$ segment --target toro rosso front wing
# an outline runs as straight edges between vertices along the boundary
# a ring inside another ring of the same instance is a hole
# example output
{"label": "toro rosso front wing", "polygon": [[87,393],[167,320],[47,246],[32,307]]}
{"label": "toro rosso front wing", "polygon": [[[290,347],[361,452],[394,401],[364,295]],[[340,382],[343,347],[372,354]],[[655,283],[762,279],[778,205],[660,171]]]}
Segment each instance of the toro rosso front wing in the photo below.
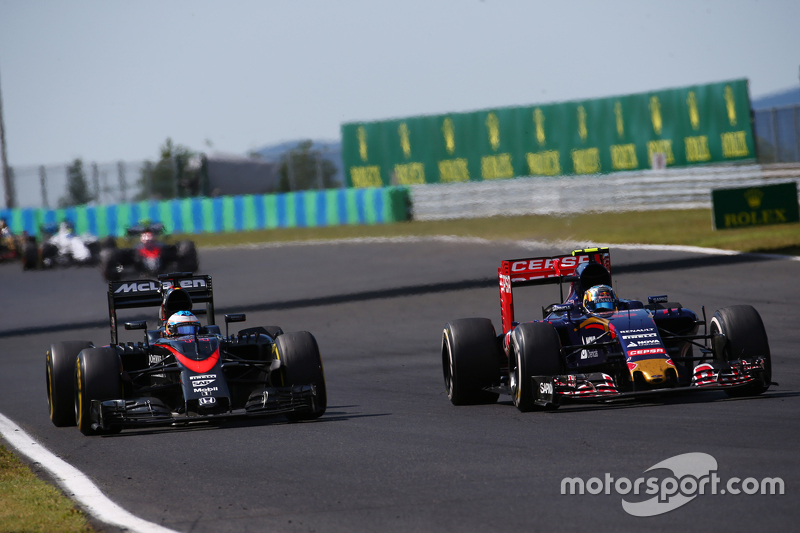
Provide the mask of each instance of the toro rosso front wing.
{"label": "toro rosso front wing", "polygon": [[687,386],[628,391],[621,392],[612,376],[600,372],[594,373],[551,376],[532,376],[532,390],[536,404],[541,406],[556,405],[572,401],[609,401],[655,395],[701,391],[734,389],[764,380],[765,360],[760,358],[751,361],[743,360],[726,363],[713,362],[700,364],[694,370],[691,383]]}
{"label": "toro rosso front wing", "polygon": [[113,428],[129,428],[185,424],[201,421],[209,421],[236,418],[276,415],[281,413],[312,411],[316,409],[317,394],[316,387],[311,385],[284,387],[268,387],[252,393],[243,409],[229,410],[220,410],[216,404],[202,405],[202,400],[193,402],[181,413],[173,412],[157,398],[145,397],[134,399],[93,400],[91,407],[92,428],[96,430],[107,430]]}

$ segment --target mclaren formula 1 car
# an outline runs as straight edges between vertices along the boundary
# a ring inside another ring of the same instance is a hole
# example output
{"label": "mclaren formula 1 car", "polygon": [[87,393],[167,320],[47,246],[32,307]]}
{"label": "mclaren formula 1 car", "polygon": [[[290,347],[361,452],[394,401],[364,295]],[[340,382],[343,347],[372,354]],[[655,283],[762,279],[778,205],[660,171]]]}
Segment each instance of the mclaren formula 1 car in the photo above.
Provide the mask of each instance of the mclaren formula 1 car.
{"label": "mclaren formula 1 car", "polygon": [[[84,435],[118,432],[122,429],[218,420],[232,418],[282,414],[291,421],[316,419],[325,413],[327,404],[325,379],[317,341],[309,332],[284,333],[279,327],[251,327],[229,336],[228,324],[245,320],[245,314],[225,314],[225,335],[214,321],[212,279],[209,275],[194,276],[190,273],[173,273],[159,276],[157,280],[143,280],[109,283],[108,298],[111,338],[110,345],[96,346],[90,341],[59,342],[52,345],[46,355],[46,376],[50,418],[56,426],[77,426]],[[142,330],[143,341],[122,343],[118,339],[117,313],[120,309],[161,307],[156,329],[149,330],[146,320],[124,322],[125,330]],[[185,311],[206,316],[207,325],[197,324],[189,334],[167,332],[165,325],[173,314],[190,315]],[[204,309],[195,309],[196,304],[204,304]]]}
{"label": "mclaren formula 1 car", "polygon": [[199,267],[198,255],[194,242],[185,239],[173,244],[161,240],[165,232],[163,224],[145,222],[127,229],[126,236],[127,240],[138,239],[138,243],[129,247],[117,248],[114,238],[106,239],[100,254],[101,270],[104,278],[108,281],[118,281],[131,275],[135,277],[154,277],[175,270],[183,272],[196,272]]}
{"label": "mclaren formula 1 car", "polygon": [[[708,322],[703,308],[702,319],[692,311],[662,295],[649,296],[647,303],[617,298],[612,289],[610,254],[608,248],[575,250],[571,255],[504,260],[498,270],[501,302],[502,333],[497,335],[491,321],[485,318],[465,318],[448,323],[444,330],[441,352],[445,385],[451,403],[458,405],[496,402],[500,393],[510,394],[518,410],[551,409],[569,401],[586,400],[600,401],[692,390],[721,390],[732,396],[756,395],[766,391],[771,383],[771,358],[766,332],[758,312],[749,305],[738,305],[719,309]],[[520,323],[515,320],[513,290],[519,286],[558,284],[562,291],[560,302],[542,308],[544,319]],[[603,296],[597,305],[587,302],[596,294]],[[568,296],[563,298],[563,284],[569,284]]]}

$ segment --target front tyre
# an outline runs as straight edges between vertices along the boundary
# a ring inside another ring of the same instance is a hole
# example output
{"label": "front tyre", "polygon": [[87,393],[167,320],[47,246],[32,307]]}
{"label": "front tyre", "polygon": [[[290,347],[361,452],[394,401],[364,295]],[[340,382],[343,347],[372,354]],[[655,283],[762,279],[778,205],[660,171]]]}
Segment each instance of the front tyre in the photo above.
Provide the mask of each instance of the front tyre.
{"label": "front tyre", "polygon": [[285,414],[286,418],[292,421],[309,420],[318,418],[325,413],[327,405],[327,397],[324,371],[317,342],[312,334],[305,331],[285,333],[275,339],[276,348],[282,365],[283,386],[301,386],[314,385],[316,392],[312,409],[296,412],[289,412]]}
{"label": "front tyre", "polygon": [[444,380],[448,397],[454,405],[488,404],[497,402],[499,394],[484,389],[499,381],[501,352],[494,327],[488,318],[467,318],[453,321],[445,326],[442,344],[442,360]]}
{"label": "front tyre", "polygon": [[75,361],[74,374],[74,405],[75,419],[81,433],[88,436],[99,434],[103,432],[92,428],[91,411],[91,404],[92,400],[122,399],[121,374],[121,362],[115,349],[110,347],[103,348],[89,348],[82,350]]}
{"label": "front tyre", "polygon": [[531,411],[537,406],[535,402],[536,396],[533,391],[533,376],[554,376],[562,373],[562,367],[560,357],[560,340],[556,329],[550,323],[536,322],[519,324],[513,331],[511,344],[509,352],[509,384],[513,401],[516,407],[523,412]]}
{"label": "front tyre", "polygon": [[33,270],[39,267],[39,251],[35,241],[28,241],[24,243],[22,256],[21,257],[23,270]]}
{"label": "front tyre", "polygon": [[756,359],[763,359],[765,370],[761,374],[760,378],[745,386],[725,391],[729,396],[734,397],[757,395],[766,391],[770,387],[772,374],[771,367],[771,356],[767,337],[763,322],[759,314],[751,305],[737,305],[719,309],[713,316],[711,321],[710,332],[712,336],[720,333],[725,336],[725,341],[715,348],[714,358],[721,362],[729,362],[743,360],[750,362]]}
{"label": "front tyre", "polygon": [[84,349],[93,347],[90,341],[68,341],[53,343],[46,354],[46,378],[49,413],[50,418],[54,425],[58,427],[72,426],[76,425],[74,405],[74,386],[73,377],[77,355]]}

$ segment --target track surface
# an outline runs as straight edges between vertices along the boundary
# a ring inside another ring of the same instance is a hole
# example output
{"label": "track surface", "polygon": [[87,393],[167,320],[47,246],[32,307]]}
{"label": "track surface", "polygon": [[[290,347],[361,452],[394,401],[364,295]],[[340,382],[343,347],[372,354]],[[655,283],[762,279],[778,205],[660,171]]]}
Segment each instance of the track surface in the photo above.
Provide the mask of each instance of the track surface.
{"label": "track surface", "polygon": [[[286,331],[310,330],[317,338],[323,353],[329,398],[328,414],[315,423],[288,424],[281,418],[223,425],[124,432],[114,437],[85,438],[74,428],[54,428],[47,417],[43,354],[52,341],[78,339],[108,342],[104,288],[95,269],[21,273],[17,265],[0,265],[0,359],[0,409],[51,450],[90,476],[111,499],[144,519],[184,532],[257,531],[484,531],[599,530],[604,531],[793,530],[800,516],[796,503],[800,482],[800,385],[798,289],[800,262],[743,256],[719,257],[672,252],[611,250],[615,286],[621,297],[645,299],[649,294],[663,294],[698,312],[741,303],[753,304],[763,316],[772,348],[775,385],[762,397],[732,401],[720,392],[637,404],[565,408],[549,413],[519,413],[503,395],[497,405],[453,407],[444,395],[440,357],[441,332],[446,321],[467,316],[487,316],[499,327],[499,297],[493,276],[500,259],[560,253],[565,250],[526,247],[512,243],[424,242],[377,244],[345,244],[201,252],[203,271],[214,275],[217,308],[233,311],[238,304],[248,310],[248,326],[278,324]],[[620,494],[560,495],[563,477],[649,477],[645,470],[671,456],[700,451],[717,458],[721,479],[779,477],[785,481],[785,496],[704,495],[669,514],[638,519],[623,512]],[[558,300],[557,288],[530,288],[516,299],[518,317],[539,318],[541,306]],[[19,330],[34,327],[36,334],[20,335]],[[97,326],[70,329],[75,322]]]}

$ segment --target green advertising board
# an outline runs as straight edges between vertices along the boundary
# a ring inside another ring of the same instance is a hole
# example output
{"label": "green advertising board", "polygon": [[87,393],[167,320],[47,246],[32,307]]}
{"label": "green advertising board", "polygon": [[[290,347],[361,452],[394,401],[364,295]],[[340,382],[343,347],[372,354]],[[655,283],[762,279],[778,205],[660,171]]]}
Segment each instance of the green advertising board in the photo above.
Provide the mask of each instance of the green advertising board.
{"label": "green advertising board", "polygon": [[541,176],[593,174],[650,168],[653,153],[663,153],[668,167],[755,158],[747,79],[598,99],[531,106],[508,107],[471,112],[425,116],[370,122],[344,123],[341,128],[343,161],[348,186],[363,187],[488,180],[534,175]]}
{"label": "green advertising board", "polygon": [[785,183],[758,187],[712,190],[712,200],[714,223],[714,229],[729,229],[796,222],[800,222],[800,208],[798,202],[798,191],[796,182]]}

